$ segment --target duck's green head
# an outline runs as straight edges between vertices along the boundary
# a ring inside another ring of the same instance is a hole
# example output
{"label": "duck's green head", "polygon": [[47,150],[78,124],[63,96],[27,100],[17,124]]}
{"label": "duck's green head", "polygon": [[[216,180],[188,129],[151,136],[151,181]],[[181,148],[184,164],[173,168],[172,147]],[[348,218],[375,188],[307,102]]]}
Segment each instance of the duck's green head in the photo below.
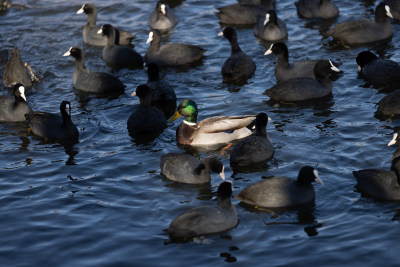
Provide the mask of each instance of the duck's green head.
{"label": "duck's green head", "polygon": [[196,123],[197,119],[198,111],[196,103],[192,100],[187,99],[182,101],[179,103],[177,110],[173,116],[167,122],[171,122],[182,116],[186,117],[185,118],[185,121],[192,123]]}

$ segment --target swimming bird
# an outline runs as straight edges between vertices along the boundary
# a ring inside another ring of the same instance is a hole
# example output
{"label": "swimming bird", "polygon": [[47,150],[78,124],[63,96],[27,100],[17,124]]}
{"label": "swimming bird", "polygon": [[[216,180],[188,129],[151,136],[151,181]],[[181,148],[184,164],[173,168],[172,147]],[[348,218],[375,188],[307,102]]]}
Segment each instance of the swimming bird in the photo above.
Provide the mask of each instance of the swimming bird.
{"label": "swimming bird", "polygon": [[397,0],[385,0],[384,3],[390,7],[390,11],[393,17],[393,19],[398,20],[400,20],[400,2]]}
{"label": "swimming bird", "polygon": [[109,65],[116,69],[129,68],[143,68],[143,57],[132,48],[124,46],[117,45],[114,41],[116,32],[114,28],[109,24],[104,24],[101,28],[97,33],[107,37],[107,44],[103,49],[102,56],[103,60]]}
{"label": "swimming bird", "polygon": [[314,202],[315,196],[314,186],[310,183],[315,182],[323,185],[322,181],[319,177],[317,170],[310,166],[305,166],[300,169],[297,180],[282,176],[271,177],[259,182],[252,184],[233,197],[247,204],[261,207],[270,208],[288,207],[301,205]]}
{"label": "swimming bird", "polygon": [[358,70],[365,80],[375,86],[379,87],[395,85],[400,83],[400,64],[394,61],[387,59],[382,59],[378,58],[375,54],[369,51],[362,51],[357,55],[356,60],[358,66]]}
{"label": "swimming bird", "polygon": [[33,133],[39,136],[43,137],[63,143],[74,143],[78,142],[79,132],[77,128],[71,119],[71,107],[69,101],[62,101],[60,108],[61,116],[57,114],[50,113],[44,112],[32,112],[25,115],[26,120],[29,127]]}
{"label": "swimming bird", "polygon": [[267,124],[270,119],[266,113],[259,113],[256,117],[255,123],[256,131],[255,135],[249,136],[239,141],[231,152],[230,155],[230,163],[235,165],[242,166],[252,165],[264,162],[272,157],[274,153],[274,148],[272,143],[267,133],[266,128]]}
{"label": "swimming bird", "polygon": [[148,20],[149,26],[153,29],[163,30],[167,30],[173,28],[177,23],[178,22],[173,12],[169,8],[167,4],[162,1],[158,1],[155,9],[151,14]]}
{"label": "swimming bird", "polygon": [[319,98],[326,96],[331,94],[332,88],[332,81],[330,80],[328,75],[331,71],[340,72],[340,70],[332,64],[332,62],[328,60],[321,60],[315,65],[314,69],[315,79],[308,77],[302,77],[292,78],[278,83],[274,86],[264,92],[272,99],[276,101],[285,101],[289,102],[302,101]]}
{"label": "swimming bird", "polygon": [[183,145],[210,147],[218,146],[249,136],[252,132],[247,127],[253,123],[257,115],[227,116],[220,116],[208,118],[203,120],[198,123],[197,122],[198,109],[196,103],[192,100],[187,99],[180,102],[174,116],[169,119],[169,122],[173,121],[182,116],[184,116],[184,121],[179,126],[176,131],[176,136],[178,144]]}
{"label": "swimming bird", "polygon": [[83,53],[81,49],[77,47],[72,47],[62,56],[71,56],[75,58],[76,64],[75,70],[73,76],[73,84],[76,89],[81,90],[86,92],[97,93],[115,93],[124,91],[125,86],[119,79],[110,74],[103,72],[94,72],[89,70],[85,68],[84,63],[84,57]]}
{"label": "swimming bird", "polygon": [[224,167],[222,163],[218,158],[214,157],[207,157],[200,160],[189,154],[185,154],[169,153],[162,156],[160,165],[161,173],[168,179],[173,181],[182,183],[195,184],[208,183],[211,179],[210,172],[218,173],[223,180],[225,180]]}
{"label": "swimming bird", "polygon": [[217,8],[218,12],[214,14],[219,18],[219,19],[222,24],[231,25],[249,25],[257,23],[258,17],[263,16],[265,17],[265,13],[269,10],[274,9],[274,1],[268,0],[260,0],[258,4],[250,2],[244,3],[238,3]]}
{"label": "swimming bird", "polygon": [[25,84],[23,85],[26,87],[32,87],[32,81],[25,66],[22,61],[21,58],[19,49],[16,47],[14,47],[12,53],[12,54],[5,67],[3,74],[2,81],[5,87],[12,87],[17,83]]}
{"label": "swimming bird", "polygon": [[[357,180],[357,189],[363,194],[369,197],[371,197],[377,200],[389,201],[396,200],[400,200],[400,151],[399,147],[398,147],[392,158],[391,166],[391,170],[373,169],[362,169],[364,170],[353,171],[353,174]],[[390,146],[396,144],[399,146],[400,142],[399,134],[395,133],[392,140],[387,144]]]}
{"label": "swimming bird", "polygon": [[151,106],[151,93],[150,89],[146,84],[142,84],[137,87],[135,91],[131,94],[133,96],[137,95],[139,97],[140,103],[131,114],[127,122],[127,126],[128,130],[131,135],[139,135],[154,134],[162,132],[166,126],[166,119],[163,112],[158,108],[154,106]]}
{"label": "swimming bird", "polygon": [[242,51],[238,43],[236,31],[231,27],[227,27],[217,35],[222,36],[229,40],[231,47],[231,55],[226,60],[222,66],[221,73],[225,82],[236,82],[246,80],[252,76],[256,69],[256,65],[252,59]]}
{"label": "swimming bird", "polygon": [[148,40],[147,38],[146,44],[151,43],[145,55],[145,59],[147,64],[151,63],[155,63],[159,66],[172,66],[183,65],[191,63],[197,61],[201,59],[206,50],[200,47],[195,45],[178,43],[173,43],[167,44],[160,46],[161,40],[161,34],[159,30],[154,29],[149,32]]}
{"label": "swimming bird", "polygon": [[397,89],[397,90],[387,95],[380,100],[377,105],[378,106],[377,111],[378,114],[387,115],[400,115],[400,89]]}
{"label": "swimming bird", "polygon": [[174,219],[170,224],[167,230],[170,235],[172,240],[181,240],[186,241],[195,237],[219,234],[227,231],[237,226],[238,222],[238,216],[235,207],[231,204],[232,186],[231,182],[224,182],[219,185],[217,193],[217,207],[207,206],[200,206],[192,209],[187,212],[182,214]]}
{"label": "swimming bird", "polygon": [[[96,6],[92,3],[86,3],[75,13],[80,14],[84,13],[87,14],[87,24],[84,26],[82,34],[84,43],[95,46],[107,46],[107,38],[104,36],[98,35],[99,28],[96,24],[97,16],[97,10]],[[115,29],[116,31],[114,42],[119,45],[129,45],[134,37],[134,35],[128,32],[119,29]]]}
{"label": "swimming bird", "polygon": [[273,10],[269,10],[264,16],[259,18],[253,30],[255,35],[260,38],[267,41],[276,41],[281,40],[287,38],[288,34],[286,24],[282,20],[278,18],[276,12]]}
{"label": "swimming bird", "polygon": [[291,63],[289,63],[289,54],[288,49],[285,43],[281,42],[277,42],[272,44],[270,48],[263,54],[266,55],[273,54],[277,57],[277,61],[275,67],[275,75],[278,82],[297,77],[308,77],[315,78],[314,69],[315,65],[319,60],[302,60]]}
{"label": "swimming bird", "polygon": [[172,86],[165,81],[160,79],[158,66],[154,63],[150,63],[147,67],[148,78],[147,85],[150,89],[152,94],[152,99],[151,104],[161,109],[164,113],[166,118],[168,118],[173,115],[176,109],[177,104],[176,103],[177,100],[175,92]]}
{"label": "swimming bird", "polygon": [[295,3],[298,15],[300,18],[311,19],[315,18],[328,19],[333,19],[339,16],[339,10],[335,4],[330,0],[300,0],[296,2]]}
{"label": "swimming bird", "polygon": [[0,96],[0,121],[10,121],[14,122],[21,121],[25,121],[25,114],[32,112],[32,110],[26,102],[25,87],[20,83],[16,83],[13,88],[13,96]]}
{"label": "swimming bird", "polygon": [[365,19],[367,18],[344,22],[337,24],[327,31],[327,35],[340,40],[350,45],[357,45],[375,42],[386,39],[391,37],[393,33],[391,24],[389,18],[393,18],[390,12],[390,7],[381,2],[375,9],[375,20]]}

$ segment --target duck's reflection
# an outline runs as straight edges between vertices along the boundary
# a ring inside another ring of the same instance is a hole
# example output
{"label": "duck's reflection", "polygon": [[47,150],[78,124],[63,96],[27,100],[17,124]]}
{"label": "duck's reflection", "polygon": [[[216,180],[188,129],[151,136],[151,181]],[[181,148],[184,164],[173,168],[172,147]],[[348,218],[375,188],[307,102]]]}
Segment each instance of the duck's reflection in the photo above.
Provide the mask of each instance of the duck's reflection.
{"label": "duck's reflection", "polygon": [[[316,212],[314,203],[299,206],[295,207],[281,208],[266,208],[256,207],[242,202],[239,204],[246,209],[252,212],[260,213],[264,212],[270,215],[271,221],[264,221],[265,225],[269,226],[280,225],[300,225],[304,226],[304,230],[306,234],[310,237],[318,235],[318,228],[322,227],[323,224],[317,221],[315,214]],[[289,213],[296,213],[296,219],[289,221],[279,221],[279,219],[282,215],[286,215]]]}

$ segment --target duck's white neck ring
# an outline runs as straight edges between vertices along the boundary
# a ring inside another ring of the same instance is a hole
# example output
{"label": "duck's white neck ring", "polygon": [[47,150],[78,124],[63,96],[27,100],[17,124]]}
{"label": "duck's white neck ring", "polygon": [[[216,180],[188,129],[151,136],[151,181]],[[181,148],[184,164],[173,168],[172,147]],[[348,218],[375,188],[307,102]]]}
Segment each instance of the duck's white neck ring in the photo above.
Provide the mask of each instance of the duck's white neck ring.
{"label": "duck's white neck ring", "polygon": [[189,122],[185,120],[182,122],[190,126],[196,126],[196,123]]}

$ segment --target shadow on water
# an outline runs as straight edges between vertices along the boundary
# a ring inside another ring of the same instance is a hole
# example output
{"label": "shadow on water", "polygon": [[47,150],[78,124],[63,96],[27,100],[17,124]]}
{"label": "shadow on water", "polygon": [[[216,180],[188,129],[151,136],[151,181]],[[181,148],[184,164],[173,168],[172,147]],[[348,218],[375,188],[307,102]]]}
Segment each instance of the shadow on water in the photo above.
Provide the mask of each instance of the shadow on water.
{"label": "shadow on water", "polygon": [[[3,70],[5,67],[8,61],[8,50],[6,49],[2,49],[0,52],[0,70]],[[3,71],[0,72],[1,78],[3,75]]]}
{"label": "shadow on water", "polygon": [[20,146],[18,150],[21,151],[28,151],[28,147],[30,143],[30,139],[28,138],[29,132],[27,126],[25,122],[0,122],[0,126],[1,125],[13,135],[18,137],[21,141],[21,142]]}
{"label": "shadow on water", "polygon": [[[217,85],[216,84],[215,90],[220,91],[223,95],[227,91],[230,93],[239,93],[242,88],[242,86],[240,86],[232,84],[224,83],[223,80],[222,75],[220,79],[221,82]],[[247,82],[246,84],[248,84]]]}
{"label": "shadow on water", "polygon": [[168,179],[163,175],[161,173],[160,175],[165,182],[164,186],[169,188],[173,188],[178,190],[197,191],[198,191],[196,199],[201,200],[211,200],[215,194],[213,193],[212,188],[216,186],[212,186],[210,182],[201,184],[188,184],[175,182]]}
{"label": "shadow on water", "polygon": [[233,176],[235,176],[235,174],[242,173],[246,173],[259,172],[266,171],[269,169],[276,167],[277,163],[277,162],[273,157],[267,160],[267,161],[251,165],[244,166],[240,166],[234,163],[230,163],[230,166],[233,172]]}
{"label": "shadow on water", "polygon": [[374,117],[377,119],[381,121],[385,121],[392,122],[394,120],[399,120],[400,118],[400,114],[394,115],[386,115],[382,114],[377,111],[374,113]]}
{"label": "shadow on water", "polygon": [[[181,65],[171,66],[160,66],[160,72],[172,69],[175,70],[176,73],[186,72],[194,68],[199,68],[199,67],[204,65],[204,61],[207,56],[208,55],[203,55],[201,58],[193,62]],[[207,53],[207,52],[208,51],[204,52]]]}
{"label": "shadow on water", "polygon": [[327,36],[325,31],[324,33],[320,33],[324,36],[322,39],[322,44],[326,47],[333,52],[333,51],[342,50],[347,50],[356,49],[364,47],[366,49],[371,50],[375,50],[379,51],[386,50],[393,47],[390,43],[391,43],[392,37],[379,41],[371,43],[359,44],[355,45],[355,44],[351,45],[347,44],[340,40],[334,39],[333,37]]}
{"label": "shadow on water", "polygon": [[75,162],[75,156],[79,153],[79,149],[73,146],[75,145],[72,144],[63,144],[65,152],[69,157],[66,162],[66,165],[70,165],[70,166],[74,165],[78,165]]}
{"label": "shadow on water", "polygon": [[[189,237],[175,237],[171,235],[168,233],[168,229],[163,229],[164,232],[168,238],[168,239],[164,240],[164,245],[186,243],[209,244],[213,241],[207,237],[213,237],[218,236],[221,238],[228,240],[232,240],[232,236],[225,234],[232,230],[232,229],[227,230],[219,233],[217,233],[206,235],[195,237],[187,238]],[[225,256],[220,256],[223,257]]]}
{"label": "shadow on water", "polygon": [[[389,212],[391,213],[393,212],[395,213],[392,219],[393,221],[397,221],[400,222],[400,209],[395,210]],[[400,204],[400,200],[399,202],[396,203],[399,204]]]}
{"label": "shadow on water", "polygon": [[[226,258],[225,259],[225,261],[229,263],[237,262],[237,258],[231,255],[231,253],[227,252],[222,252],[221,254],[220,252],[220,257]],[[228,249],[233,250],[239,250],[239,248],[235,247],[231,247]]]}
{"label": "shadow on water", "polygon": [[[374,114],[374,117],[379,120],[382,121],[384,121],[393,122],[391,121],[396,120],[400,119],[400,114],[396,114],[390,115],[382,114],[376,110]],[[376,107],[378,107],[377,105]]]}
{"label": "shadow on water", "polygon": [[279,113],[285,113],[290,111],[291,110],[287,108],[296,108],[296,111],[298,108],[303,109],[312,108],[317,111],[322,111],[326,112],[326,116],[329,116],[332,112],[331,110],[335,103],[333,100],[333,96],[334,95],[330,94],[326,96],[321,98],[302,101],[294,102],[288,102],[276,101],[272,99],[264,100],[262,101],[266,104],[271,107],[278,108],[282,108],[285,110],[273,110],[270,112]]}
{"label": "shadow on water", "polygon": [[[11,131],[16,132],[16,136],[22,141],[18,149],[20,151],[29,151],[29,147],[31,144],[31,139],[28,137],[31,136],[33,140],[39,141],[38,146],[43,146],[50,145],[53,147],[58,147],[63,146],[65,153],[69,156],[65,164],[68,165],[76,165],[74,157],[79,153],[78,148],[74,147],[77,141],[67,142],[58,142],[41,137],[35,135],[30,133],[28,129],[26,124],[22,122],[15,123],[9,123],[6,125]],[[26,164],[28,167],[32,162],[32,158],[26,158]]]}
{"label": "shadow on water", "polygon": [[30,135],[33,141],[34,140],[39,142],[34,146],[40,146],[38,147],[47,146],[51,146],[52,148],[63,147],[65,152],[68,156],[68,158],[65,163],[67,165],[77,165],[75,162],[75,156],[79,153],[79,149],[74,146],[79,143],[79,140],[64,141],[56,140],[51,140],[47,138],[35,135],[27,130],[26,131],[26,136],[20,134],[20,138],[22,141],[21,149],[26,150],[28,150],[28,146],[32,143],[28,137]]}
{"label": "shadow on water", "polygon": [[91,99],[108,98],[108,100],[112,100],[119,99],[117,98],[125,92],[123,91],[119,91],[111,93],[91,93],[76,89],[77,88],[73,88],[74,95],[75,94],[78,98],[79,103],[80,103],[84,106],[86,106]]}
{"label": "shadow on water", "polygon": [[[318,228],[322,227],[323,224],[317,221],[315,217],[315,203],[311,203],[303,205],[293,207],[273,208],[267,208],[250,205],[244,202],[240,202],[240,206],[251,212],[260,213],[267,213],[275,221],[269,222],[264,221],[265,226],[284,225],[307,225],[303,227],[305,232],[309,237],[318,235],[317,227]],[[297,217],[292,221],[276,221],[276,219],[280,217],[284,214],[292,213],[295,212]]]}
{"label": "shadow on water", "polygon": [[228,144],[219,144],[207,146],[193,146],[177,144],[177,146],[183,149],[188,153],[193,155],[197,155],[201,153],[212,153],[220,155],[224,152],[225,148]]}
{"label": "shadow on water", "polygon": [[375,4],[376,0],[359,0],[362,4],[363,6],[368,7],[373,7]]}
{"label": "shadow on water", "polygon": [[159,137],[162,132],[157,132],[155,133],[144,134],[138,135],[136,135],[128,134],[132,137],[131,142],[138,146],[143,145],[149,145],[158,137]]}
{"label": "shadow on water", "polygon": [[323,36],[324,36],[324,34],[331,26],[337,22],[337,19],[322,19],[317,18],[309,20],[308,20],[304,23],[304,27],[313,30],[318,29],[320,34]]}
{"label": "shadow on water", "polygon": [[223,29],[227,27],[234,27],[234,28],[236,31],[248,29],[253,29],[255,25],[256,24],[225,24],[221,22],[219,22],[220,28]]}
{"label": "shadow on water", "polygon": [[248,84],[248,80],[252,78],[251,77],[247,78],[239,79],[230,79],[225,77],[224,79],[223,77],[223,83],[227,84],[228,85],[237,87],[232,91],[234,92],[239,89],[240,91],[240,87],[241,87]]}
{"label": "shadow on water", "polygon": [[398,83],[396,83],[388,85],[382,85],[372,84],[364,80],[364,79],[363,75],[359,72],[357,75],[357,79],[364,81],[364,84],[360,85],[360,87],[365,88],[371,88],[375,89],[379,91],[379,93],[383,93],[387,94],[392,92],[400,88],[400,84]]}

